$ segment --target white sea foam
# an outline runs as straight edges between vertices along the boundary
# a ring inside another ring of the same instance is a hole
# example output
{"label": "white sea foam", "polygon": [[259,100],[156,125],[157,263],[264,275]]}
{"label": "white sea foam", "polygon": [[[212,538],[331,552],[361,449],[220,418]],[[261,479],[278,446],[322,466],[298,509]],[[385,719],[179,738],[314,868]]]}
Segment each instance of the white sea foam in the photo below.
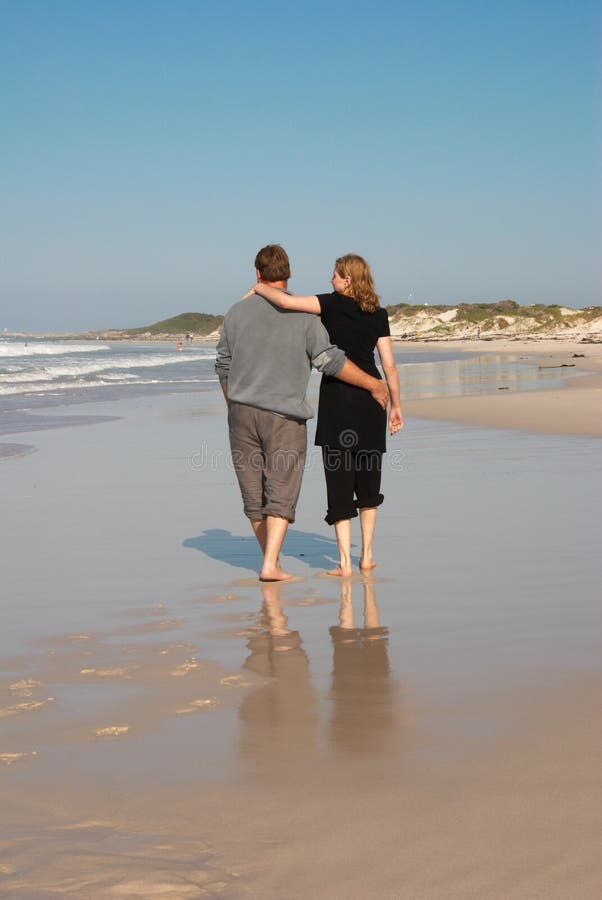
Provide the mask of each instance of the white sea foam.
{"label": "white sea foam", "polygon": [[202,362],[209,361],[215,358],[215,354],[211,355],[188,353],[184,355],[180,353],[174,353],[165,356],[145,354],[94,360],[74,360],[61,364],[23,368],[0,375],[0,386],[23,384],[30,382],[49,382],[56,378],[91,376],[98,373],[107,372],[112,372],[115,378],[123,377],[119,373],[126,373],[131,369],[141,369],[163,367],[171,365],[179,365],[192,362]]}
{"label": "white sea foam", "polygon": [[4,358],[13,357],[28,357],[38,355],[58,355],[78,353],[93,353],[101,351],[106,351],[111,349],[108,345],[92,343],[86,344],[76,344],[44,343],[38,342],[26,343],[0,342],[0,357]]}
{"label": "white sea foam", "polygon": [[5,342],[0,340],[0,397],[12,398],[21,395],[56,397],[67,392],[104,387],[193,383],[206,380],[216,356],[214,346],[187,347],[181,352],[173,346],[138,346],[119,343],[111,344],[31,341],[27,347],[21,342]]}
{"label": "white sea foam", "polygon": [[156,379],[139,379],[135,376],[130,375],[122,379],[112,379],[108,374],[95,381],[81,380],[75,380],[67,382],[56,381],[49,383],[22,386],[4,387],[0,384],[0,396],[9,396],[23,393],[27,395],[34,394],[43,394],[49,396],[60,396],[62,392],[81,389],[114,386],[118,384],[127,385],[152,385],[159,384],[163,385],[203,383],[217,383],[217,378]]}
{"label": "white sea foam", "polygon": [[107,371],[102,377],[102,382],[108,382],[110,381],[118,383],[122,383],[126,381],[135,381],[141,377],[132,372],[127,373],[117,372],[112,373]]}

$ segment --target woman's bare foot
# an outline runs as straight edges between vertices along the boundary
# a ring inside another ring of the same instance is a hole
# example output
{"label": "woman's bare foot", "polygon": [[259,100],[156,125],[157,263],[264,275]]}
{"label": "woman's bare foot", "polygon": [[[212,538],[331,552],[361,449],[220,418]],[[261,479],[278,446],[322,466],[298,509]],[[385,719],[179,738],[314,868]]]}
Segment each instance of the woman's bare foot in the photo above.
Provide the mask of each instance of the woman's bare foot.
{"label": "woman's bare foot", "polygon": [[346,568],[344,570],[341,566],[337,566],[336,568],[331,570],[327,570],[325,574],[329,576],[338,577],[348,577],[352,575],[352,571],[349,567],[348,571]]}

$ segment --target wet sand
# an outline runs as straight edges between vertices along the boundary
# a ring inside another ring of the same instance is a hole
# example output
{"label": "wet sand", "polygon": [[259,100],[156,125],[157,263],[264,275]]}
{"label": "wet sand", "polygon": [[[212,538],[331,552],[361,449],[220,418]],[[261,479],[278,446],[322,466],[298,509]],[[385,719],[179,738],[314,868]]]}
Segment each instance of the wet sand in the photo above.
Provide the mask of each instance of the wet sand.
{"label": "wet sand", "polygon": [[3,627],[0,637],[0,896],[20,898],[316,898],[470,898],[588,900],[599,896],[600,770],[599,556],[597,539],[602,478],[598,439],[585,436],[535,434],[412,418],[387,455],[374,577],[339,582],[322,576],[334,557],[333,533],[324,523],[322,475],[317,454],[311,454],[297,521],[286,541],[284,562],[301,580],[284,586],[258,584],[259,553],[242,517],[235,479],[225,455],[226,431],[222,399],[205,394],[82,406],[81,413],[119,417],[82,428],[26,433],[20,438],[38,452],[1,461],[3,551]]}
{"label": "wet sand", "polygon": [[602,345],[557,342],[477,341],[424,344],[431,350],[455,347],[474,353],[505,353],[531,359],[532,363],[568,377],[567,387],[559,390],[541,390],[516,393],[510,387],[485,396],[469,396],[440,399],[409,400],[403,405],[406,415],[492,427],[507,428],[553,434],[579,434],[602,437]]}

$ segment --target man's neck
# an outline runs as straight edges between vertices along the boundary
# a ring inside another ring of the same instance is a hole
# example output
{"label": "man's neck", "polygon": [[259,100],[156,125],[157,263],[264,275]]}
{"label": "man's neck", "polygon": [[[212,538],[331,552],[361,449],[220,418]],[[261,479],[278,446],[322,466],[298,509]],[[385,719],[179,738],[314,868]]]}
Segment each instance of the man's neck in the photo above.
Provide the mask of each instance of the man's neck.
{"label": "man's neck", "polygon": [[263,283],[268,286],[282,289],[286,290],[288,286],[288,280],[282,281],[272,281],[274,282],[267,281],[263,281]]}

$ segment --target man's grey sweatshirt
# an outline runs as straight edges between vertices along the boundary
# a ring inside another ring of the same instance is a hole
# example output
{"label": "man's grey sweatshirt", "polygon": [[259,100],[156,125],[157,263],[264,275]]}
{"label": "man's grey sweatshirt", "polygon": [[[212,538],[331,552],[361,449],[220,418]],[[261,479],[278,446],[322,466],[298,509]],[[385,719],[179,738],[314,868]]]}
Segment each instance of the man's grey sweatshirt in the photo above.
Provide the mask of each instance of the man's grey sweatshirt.
{"label": "man's grey sweatshirt", "polygon": [[224,320],[218,345],[215,369],[223,386],[227,382],[227,395],[229,400],[300,419],[310,418],[314,412],[305,397],[312,365],[324,374],[334,376],[338,374],[347,360],[344,352],[332,344],[318,315],[280,309],[257,294],[232,306]]}

